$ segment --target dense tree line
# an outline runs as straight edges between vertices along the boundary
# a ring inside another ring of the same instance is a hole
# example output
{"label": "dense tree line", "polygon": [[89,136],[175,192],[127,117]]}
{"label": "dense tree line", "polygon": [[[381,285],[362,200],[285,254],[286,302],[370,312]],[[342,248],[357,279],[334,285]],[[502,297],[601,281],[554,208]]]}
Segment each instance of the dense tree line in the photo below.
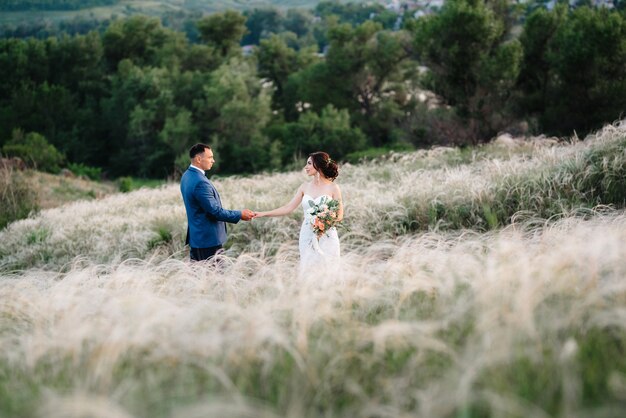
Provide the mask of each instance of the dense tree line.
{"label": "dense tree line", "polygon": [[45,39],[54,36],[85,34],[93,30],[105,30],[110,23],[110,20],[102,20],[91,17],[76,17],[72,19],[66,19],[55,23],[40,17],[18,22],[10,22],[0,24],[0,37],[5,38],[27,38],[32,37],[40,39]]}
{"label": "dense tree line", "polygon": [[[27,149],[26,138],[37,138],[38,148],[48,143],[60,152],[55,167],[70,163],[101,168],[110,176],[164,177],[185,164],[185,153],[190,144],[201,141],[213,144],[218,160],[216,171],[234,173],[281,169],[308,152],[325,149],[338,159],[355,158],[371,149],[410,148],[441,144],[463,144],[490,140],[498,131],[528,129],[555,135],[583,134],[617,118],[626,107],[626,20],[622,12],[607,9],[558,7],[551,11],[539,7],[525,17],[520,36],[512,34],[521,12],[503,0],[449,0],[439,13],[415,19],[408,12],[389,20],[379,7],[321,3],[314,11],[258,9],[242,14],[231,10],[194,19],[192,27],[179,18],[171,29],[159,19],[142,16],[112,20],[107,27],[81,34],[50,37],[0,40],[0,145],[4,153]],[[253,54],[244,54],[241,44],[257,44]],[[437,94],[434,100],[426,89]]]}
{"label": "dense tree line", "polygon": [[0,4],[0,10],[9,11],[32,11],[36,10],[40,11],[63,10],[75,10],[98,6],[108,6],[119,3],[119,0],[3,0]]}
{"label": "dense tree line", "polygon": [[[33,15],[33,17],[19,21],[9,21],[0,23],[0,38],[32,38],[45,39],[52,36],[56,37],[67,35],[85,34],[91,31],[104,32],[110,25],[112,21],[132,16],[136,12],[126,10],[124,15],[113,14],[110,18],[105,19],[89,14],[77,14],[70,18],[55,20],[47,19],[43,13]],[[202,12],[181,10],[179,11],[165,11],[160,14],[160,19],[163,26],[180,32],[184,32],[191,43],[197,43],[199,39],[196,23],[202,16]]]}

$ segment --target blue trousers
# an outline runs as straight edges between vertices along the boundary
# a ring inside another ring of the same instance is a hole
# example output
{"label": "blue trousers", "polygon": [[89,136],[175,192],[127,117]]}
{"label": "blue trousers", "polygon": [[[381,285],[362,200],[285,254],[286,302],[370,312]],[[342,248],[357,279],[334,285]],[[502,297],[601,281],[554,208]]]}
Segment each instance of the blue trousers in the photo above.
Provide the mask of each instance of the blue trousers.
{"label": "blue trousers", "polygon": [[220,244],[219,246],[204,248],[190,248],[190,257],[192,261],[199,261],[208,260],[212,258],[222,250],[222,246]]}

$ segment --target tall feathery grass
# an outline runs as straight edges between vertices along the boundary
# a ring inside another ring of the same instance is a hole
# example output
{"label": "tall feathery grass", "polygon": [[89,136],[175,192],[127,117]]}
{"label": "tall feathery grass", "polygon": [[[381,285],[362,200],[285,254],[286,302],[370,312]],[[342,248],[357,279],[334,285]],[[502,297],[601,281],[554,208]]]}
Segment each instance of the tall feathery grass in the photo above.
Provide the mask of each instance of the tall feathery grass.
{"label": "tall feathery grass", "polygon": [[24,218],[38,209],[38,205],[36,193],[30,189],[28,182],[22,172],[14,169],[10,166],[2,164],[0,167],[0,230],[15,220]]}
{"label": "tall feathery grass", "polygon": [[[379,163],[343,166],[339,180],[343,192],[347,214],[342,240],[343,248],[353,250],[376,241],[429,230],[471,229],[481,232],[500,227],[524,218],[555,218],[586,212],[602,204],[622,209],[626,204],[626,122],[607,126],[592,138],[563,145],[524,147],[521,152],[476,152],[473,160],[457,150],[444,148],[404,155]],[[0,233],[0,269],[20,269],[32,266],[59,269],[80,255],[96,263],[117,262],[131,257],[144,258],[159,252],[166,255],[176,254],[183,258],[186,219],[178,185],[170,185],[154,190],[144,190],[109,197],[101,201],[80,202],[44,212],[40,215],[11,225]],[[215,180],[226,207],[262,210],[280,206],[289,201],[297,188],[306,178],[301,172]],[[294,247],[303,215],[297,213],[288,218],[259,219],[230,228],[230,255],[249,253],[276,254],[283,247]]]}
{"label": "tall feathery grass", "polygon": [[6,416],[148,416],[152,417],[239,416],[421,416],[425,417],[550,416],[620,416],[626,412],[626,282],[626,214],[610,212],[587,220],[572,217],[546,226],[510,227],[498,232],[453,234],[431,233],[385,241],[345,254],[338,272],[317,271],[305,280],[297,277],[296,254],[292,251],[273,258],[253,254],[227,260],[220,270],[173,259],[157,262],[135,259],[103,265],[78,260],[63,273],[33,269],[1,277],[0,284],[0,404]]}
{"label": "tall feathery grass", "polygon": [[[455,150],[435,150],[342,169],[340,180],[346,202],[347,228],[341,232],[342,261],[331,269],[298,274],[297,235],[302,215],[278,219],[263,219],[232,227],[230,248],[219,267],[186,262],[184,211],[176,185],[68,205],[10,225],[0,236],[0,416],[203,417],[207,416],[326,417],[616,417],[626,415],[626,218],[623,195],[626,126],[616,123],[583,142],[507,153],[480,150],[472,158]],[[285,203],[304,177],[299,172],[216,181],[227,206],[264,209]]]}

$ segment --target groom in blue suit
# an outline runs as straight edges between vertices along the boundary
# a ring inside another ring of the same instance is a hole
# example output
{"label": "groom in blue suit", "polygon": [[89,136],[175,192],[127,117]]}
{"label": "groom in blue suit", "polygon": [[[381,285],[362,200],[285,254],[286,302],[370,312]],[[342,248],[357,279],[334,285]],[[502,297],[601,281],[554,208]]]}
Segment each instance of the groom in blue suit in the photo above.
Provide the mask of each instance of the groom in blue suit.
{"label": "groom in blue suit", "polygon": [[198,261],[210,259],[221,250],[227,238],[225,222],[237,223],[241,220],[250,221],[256,214],[248,209],[238,210],[229,210],[222,208],[220,197],[214,186],[205,175],[205,171],[209,171],[215,161],[211,148],[207,145],[199,143],[191,147],[189,154],[192,163],[182,176],[180,187],[186,210],[188,223],[187,239],[186,243],[190,245],[190,256],[192,260]]}

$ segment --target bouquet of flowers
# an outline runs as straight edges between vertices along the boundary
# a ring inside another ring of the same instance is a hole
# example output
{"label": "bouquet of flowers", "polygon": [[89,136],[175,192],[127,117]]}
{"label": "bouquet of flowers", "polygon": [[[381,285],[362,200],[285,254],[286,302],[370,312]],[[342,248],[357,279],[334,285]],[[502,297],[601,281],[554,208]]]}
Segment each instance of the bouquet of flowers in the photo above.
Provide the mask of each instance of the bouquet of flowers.
{"label": "bouquet of flowers", "polygon": [[324,196],[317,205],[312,199],[308,202],[310,206],[309,212],[312,216],[311,223],[312,228],[318,239],[339,223],[337,219],[339,207],[339,201]]}

